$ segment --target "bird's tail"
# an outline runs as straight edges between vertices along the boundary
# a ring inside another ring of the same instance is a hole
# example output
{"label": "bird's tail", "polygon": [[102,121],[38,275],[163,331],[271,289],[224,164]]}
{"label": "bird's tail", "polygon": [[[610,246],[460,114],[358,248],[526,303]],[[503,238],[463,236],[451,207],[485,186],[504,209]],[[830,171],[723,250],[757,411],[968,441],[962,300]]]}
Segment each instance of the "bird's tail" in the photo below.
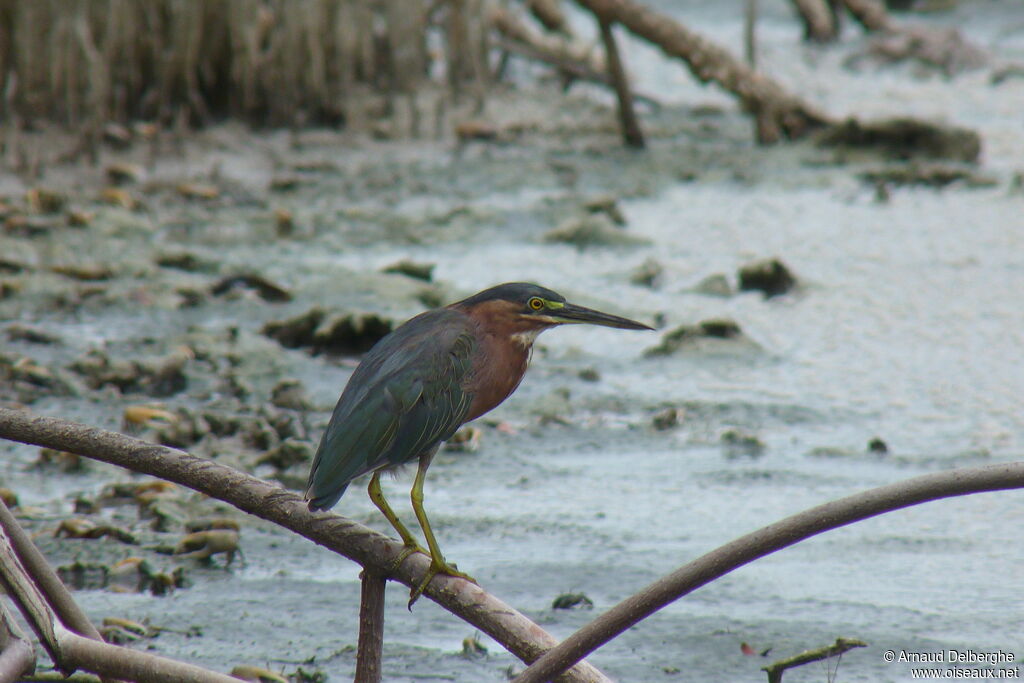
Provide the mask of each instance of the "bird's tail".
{"label": "bird's tail", "polygon": [[341,498],[347,488],[348,484],[345,484],[339,489],[327,492],[314,491],[314,486],[312,485],[305,491],[304,496],[310,511],[328,510],[334,506]]}

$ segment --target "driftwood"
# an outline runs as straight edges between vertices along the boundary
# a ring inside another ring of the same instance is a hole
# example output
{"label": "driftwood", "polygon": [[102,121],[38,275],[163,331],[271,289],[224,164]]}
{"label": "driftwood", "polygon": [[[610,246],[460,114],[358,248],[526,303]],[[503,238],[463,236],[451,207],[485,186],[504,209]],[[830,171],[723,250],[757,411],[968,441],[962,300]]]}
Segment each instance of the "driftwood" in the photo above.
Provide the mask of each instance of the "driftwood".
{"label": "driftwood", "polygon": [[768,683],[782,683],[783,674],[785,670],[818,661],[841,657],[846,652],[856,648],[867,647],[867,643],[857,639],[837,638],[835,642],[828,646],[806,651],[773,663],[761,668],[768,674]]}
{"label": "driftwood", "polygon": [[518,676],[513,683],[539,683],[550,680],[573,663],[673,601],[748,563],[821,533],[899,509],[949,497],[985,492],[1024,488],[1024,461],[932,473],[865,491],[806,510],[739,538],[681,567],[626,599],[573,634]]}
{"label": "driftwood", "polygon": [[738,97],[745,109],[755,116],[758,142],[773,143],[785,138],[796,139],[829,122],[829,117],[787,90],[774,80],[751,69],[725,49],[715,44],[669,17],[648,8],[632,0],[575,0],[578,4],[594,13],[603,21],[620,24],[633,33],[659,46],[667,55],[684,60],[697,78],[703,82],[714,82]]}
{"label": "driftwood", "polygon": [[[28,413],[0,407],[0,437],[74,453],[177,483],[228,503],[243,511],[278,524],[358,563],[371,572],[389,577],[410,587],[417,586],[425,575],[430,561],[425,555],[414,553],[393,573],[391,568],[403,548],[402,544],[362,525],[333,513],[311,513],[299,495],[218,463],[197,457],[176,449],[150,443],[120,434],[60,419],[36,416]],[[438,575],[428,584],[423,595],[490,636],[523,661],[532,662],[557,644],[556,639],[516,610],[471,582],[455,577]],[[566,674],[564,681],[607,683],[608,679],[596,669],[583,661]],[[80,647],[81,636],[67,640],[68,647]]]}
{"label": "driftwood", "polygon": [[793,4],[802,20],[805,28],[805,40],[823,43],[834,41],[838,36],[839,26],[836,14],[827,0],[793,0]]}

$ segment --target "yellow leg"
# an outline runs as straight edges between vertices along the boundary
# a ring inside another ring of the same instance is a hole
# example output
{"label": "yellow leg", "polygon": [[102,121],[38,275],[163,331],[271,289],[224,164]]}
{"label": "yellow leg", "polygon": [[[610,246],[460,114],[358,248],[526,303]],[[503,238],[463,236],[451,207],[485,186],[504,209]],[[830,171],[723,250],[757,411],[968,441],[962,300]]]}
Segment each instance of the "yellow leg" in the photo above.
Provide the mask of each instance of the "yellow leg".
{"label": "yellow leg", "polygon": [[449,564],[445,561],[435,537],[423,506],[423,488],[427,469],[433,456],[433,452],[421,456],[418,469],[410,495],[413,509],[419,522],[430,551],[431,563],[426,575],[417,587],[411,591],[409,605],[410,609],[434,576],[440,573],[462,578],[477,583],[472,577],[457,570],[454,564]]}
{"label": "yellow leg", "polygon": [[394,572],[408,556],[415,552],[421,552],[429,556],[429,552],[421,547],[412,534],[398,518],[383,495],[379,480],[380,472],[374,472],[372,476],[367,489],[370,499],[399,534],[405,547],[391,567],[390,571]]}

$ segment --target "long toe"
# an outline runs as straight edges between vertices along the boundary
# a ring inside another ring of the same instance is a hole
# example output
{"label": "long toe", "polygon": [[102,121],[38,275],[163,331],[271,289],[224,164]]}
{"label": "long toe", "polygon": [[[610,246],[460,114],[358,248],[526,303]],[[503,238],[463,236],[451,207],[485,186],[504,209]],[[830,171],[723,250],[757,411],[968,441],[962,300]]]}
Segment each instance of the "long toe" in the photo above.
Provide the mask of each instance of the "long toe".
{"label": "long toe", "polygon": [[408,607],[411,611],[413,605],[419,598],[425,589],[437,574],[444,574],[464,579],[473,583],[477,584],[476,580],[471,576],[463,572],[457,570],[456,565],[447,563],[444,559],[432,558],[431,564],[424,577],[418,585],[411,590]]}
{"label": "long toe", "polygon": [[389,574],[393,574],[396,573],[406,559],[411,555],[418,552],[431,557],[430,552],[419,545],[415,543],[411,544],[406,544],[395,560],[392,564],[389,570]]}

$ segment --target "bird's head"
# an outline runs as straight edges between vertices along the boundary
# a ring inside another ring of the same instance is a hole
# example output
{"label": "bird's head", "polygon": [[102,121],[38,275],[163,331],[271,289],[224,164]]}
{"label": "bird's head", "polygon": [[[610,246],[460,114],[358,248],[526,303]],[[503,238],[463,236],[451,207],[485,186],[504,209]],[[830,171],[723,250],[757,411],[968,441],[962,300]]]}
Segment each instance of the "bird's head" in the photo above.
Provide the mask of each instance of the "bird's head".
{"label": "bird's head", "polygon": [[529,345],[539,332],[554,326],[566,324],[591,324],[623,329],[652,330],[650,326],[636,321],[570,303],[561,295],[549,289],[531,283],[506,283],[483,291],[453,305],[475,319],[491,333],[519,339]]}

